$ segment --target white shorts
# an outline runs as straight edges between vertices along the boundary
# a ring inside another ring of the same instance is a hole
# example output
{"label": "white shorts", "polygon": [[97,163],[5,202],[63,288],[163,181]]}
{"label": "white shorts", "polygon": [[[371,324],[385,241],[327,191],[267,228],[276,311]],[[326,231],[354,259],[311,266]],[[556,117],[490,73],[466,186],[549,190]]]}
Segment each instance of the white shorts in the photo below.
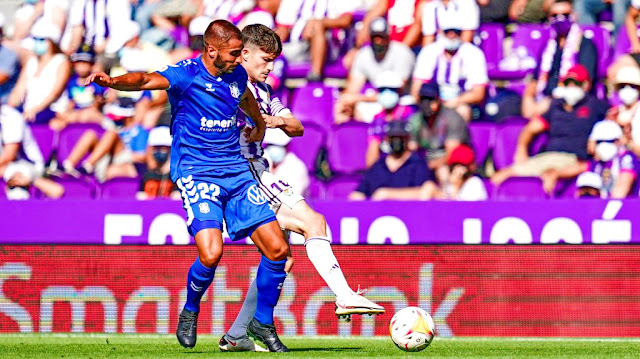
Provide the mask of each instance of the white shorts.
{"label": "white shorts", "polygon": [[268,167],[265,162],[267,160],[249,160],[249,167],[254,177],[259,184],[261,189],[265,194],[269,200],[275,213],[281,204],[285,204],[287,207],[292,208],[299,202],[304,200],[303,196],[295,192],[291,186],[284,181],[278,178],[268,171]]}
{"label": "white shorts", "polygon": [[8,182],[15,174],[19,173],[28,178],[32,181],[37,178],[42,177],[44,170],[44,163],[35,163],[35,164],[25,160],[18,160],[8,164],[5,170],[3,178],[5,182]]}

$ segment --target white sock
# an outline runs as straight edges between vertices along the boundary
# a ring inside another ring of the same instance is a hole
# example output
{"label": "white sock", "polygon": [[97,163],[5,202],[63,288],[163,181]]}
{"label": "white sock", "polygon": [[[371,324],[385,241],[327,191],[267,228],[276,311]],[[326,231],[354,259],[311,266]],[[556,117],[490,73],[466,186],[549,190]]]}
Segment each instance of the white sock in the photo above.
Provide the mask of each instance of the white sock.
{"label": "white sock", "polygon": [[326,238],[320,237],[309,238],[305,243],[305,246],[309,260],[310,260],[319,274],[338,298],[344,297],[352,294],[353,292],[349,286],[337,261],[332,251],[330,242]]}

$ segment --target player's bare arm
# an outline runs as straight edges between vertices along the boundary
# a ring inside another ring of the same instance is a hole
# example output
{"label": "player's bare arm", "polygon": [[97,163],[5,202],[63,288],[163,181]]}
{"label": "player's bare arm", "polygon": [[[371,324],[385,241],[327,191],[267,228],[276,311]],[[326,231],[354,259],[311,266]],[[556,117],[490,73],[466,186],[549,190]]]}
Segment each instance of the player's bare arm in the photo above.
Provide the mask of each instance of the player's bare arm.
{"label": "player's bare arm", "polygon": [[256,100],[251,91],[245,91],[242,96],[240,101],[239,106],[243,111],[246,115],[250,117],[256,126],[252,129],[247,138],[248,141],[252,142],[256,142],[261,141],[264,137],[265,132],[267,127],[259,108]]}
{"label": "player's bare arm", "polygon": [[103,87],[107,87],[122,91],[158,90],[164,90],[169,89],[170,85],[169,80],[163,76],[155,72],[151,73],[135,72],[129,73],[113,78],[103,72],[98,72],[90,75],[85,82],[85,86],[86,86],[93,82]]}
{"label": "player's bare arm", "polygon": [[282,116],[272,116],[265,114],[261,115],[265,121],[268,128],[279,128],[283,130],[289,137],[298,137],[303,135],[304,131],[304,127],[300,121],[296,119],[293,115],[289,114]]}

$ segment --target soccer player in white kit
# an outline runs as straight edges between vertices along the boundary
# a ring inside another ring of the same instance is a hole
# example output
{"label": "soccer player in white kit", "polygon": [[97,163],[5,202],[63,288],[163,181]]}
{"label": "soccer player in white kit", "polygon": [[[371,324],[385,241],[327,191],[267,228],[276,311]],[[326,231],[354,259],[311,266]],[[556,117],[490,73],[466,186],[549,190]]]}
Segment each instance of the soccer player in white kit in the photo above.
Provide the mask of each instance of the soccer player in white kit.
{"label": "soccer player in white kit", "polygon": [[[347,318],[353,314],[381,314],[385,311],[383,307],[363,297],[360,291],[354,292],[349,286],[332,251],[326,229],[326,222],[324,216],[314,211],[299,193],[295,193],[285,180],[277,178],[269,172],[269,164],[263,156],[262,143],[248,142],[240,135],[241,152],[249,162],[251,171],[260,184],[261,189],[271,202],[280,226],[287,230],[299,233],[304,236],[307,255],[319,274],[336,296],[336,315]],[[258,103],[268,128],[279,128],[291,137],[302,135],[304,130],[302,125],[280,101],[266,81],[273,68],[273,62],[283,49],[279,37],[270,29],[263,25],[249,25],[242,30],[244,45],[242,52],[242,65],[248,73],[248,83],[247,88],[251,90]],[[233,325],[220,341],[219,346],[222,351],[252,351],[261,349],[247,337],[246,328],[252,317],[255,309],[257,292],[254,280],[250,286],[243,305]],[[290,271],[294,261],[290,256],[285,271]],[[245,128],[250,129],[251,124],[247,122]]]}

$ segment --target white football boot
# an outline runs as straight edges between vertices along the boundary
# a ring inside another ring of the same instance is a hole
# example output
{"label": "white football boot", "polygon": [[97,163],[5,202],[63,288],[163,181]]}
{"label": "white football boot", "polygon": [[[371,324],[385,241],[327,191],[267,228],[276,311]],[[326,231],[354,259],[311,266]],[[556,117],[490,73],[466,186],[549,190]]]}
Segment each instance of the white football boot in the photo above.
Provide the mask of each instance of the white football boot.
{"label": "white football boot", "polygon": [[385,308],[369,300],[362,295],[367,291],[365,290],[361,290],[358,286],[358,290],[350,295],[342,298],[337,298],[335,304],[336,306],[335,313],[339,318],[343,318],[350,322],[351,315],[356,314],[362,315],[366,314],[371,315],[377,315],[385,313]]}

